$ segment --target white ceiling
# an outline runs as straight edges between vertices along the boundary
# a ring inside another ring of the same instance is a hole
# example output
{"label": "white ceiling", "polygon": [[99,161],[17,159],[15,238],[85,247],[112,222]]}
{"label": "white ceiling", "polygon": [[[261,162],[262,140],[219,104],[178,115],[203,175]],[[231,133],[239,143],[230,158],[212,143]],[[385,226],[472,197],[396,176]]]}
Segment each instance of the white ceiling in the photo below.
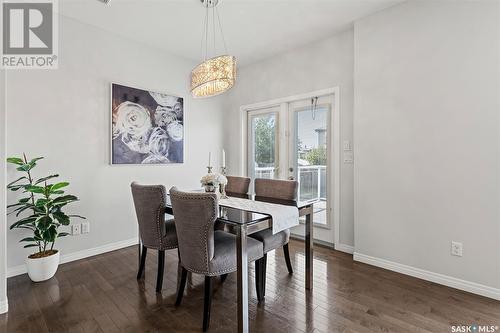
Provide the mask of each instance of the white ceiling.
{"label": "white ceiling", "polygon": [[[401,0],[221,0],[218,8],[228,48],[230,54],[236,56],[240,65],[245,65],[330,36],[334,33],[347,28],[355,20],[403,1]],[[112,0],[106,5],[96,0],[63,0],[59,2],[61,14],[111,32],[160,48],[169,52],[189,59],[198,60],[202,57],[201,40],[205,11],[199,0]],[[223,51],[222,43],[219,42],[218,54]]]}

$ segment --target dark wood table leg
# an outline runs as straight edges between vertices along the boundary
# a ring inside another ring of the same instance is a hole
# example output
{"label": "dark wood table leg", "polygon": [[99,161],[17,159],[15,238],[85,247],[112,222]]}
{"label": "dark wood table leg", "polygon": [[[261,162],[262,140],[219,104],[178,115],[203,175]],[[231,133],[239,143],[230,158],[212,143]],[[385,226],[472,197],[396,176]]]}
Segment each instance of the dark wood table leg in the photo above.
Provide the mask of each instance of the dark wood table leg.
{"label": "dark wood table leg", "polygon": [[306,290],[312,290],[313,288],[313,238],[313,207],[311,204],[310,211],[306,216],[305,227],[305,247],[306,269],[306,276],[305,280],[306,284]]}
{"label": "dark wood table leg", "polygon": [[141,263],[141,258],[142,254],[141,249],[142,251],[142,243],[140,235],[140,231],[138,229],[138,267],[140,267]]}
{"label": "dark wood table leg", "polygon": [[242,225],[237,229],[237,300],[238,322],[238,333],[247,333],[249,329],[248,316],[248,264],[247,241],[247,233],[246,226]]}

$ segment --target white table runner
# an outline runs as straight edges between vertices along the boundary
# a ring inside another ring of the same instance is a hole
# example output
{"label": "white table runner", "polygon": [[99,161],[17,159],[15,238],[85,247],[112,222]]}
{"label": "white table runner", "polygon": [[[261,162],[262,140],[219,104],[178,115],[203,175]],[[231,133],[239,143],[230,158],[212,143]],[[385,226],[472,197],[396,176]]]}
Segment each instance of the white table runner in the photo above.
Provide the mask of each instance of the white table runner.
{"label": "white table runner", "polygon": [[239,198],[229,197],[228,199],[219,199],[219,204],[222,206],[234,208],[252,212],[270,215],[272,217],[273,225],[272,224],[273,234],[275,234],[286,229],[299,225],[299,213],[297,207],[270,203]]}

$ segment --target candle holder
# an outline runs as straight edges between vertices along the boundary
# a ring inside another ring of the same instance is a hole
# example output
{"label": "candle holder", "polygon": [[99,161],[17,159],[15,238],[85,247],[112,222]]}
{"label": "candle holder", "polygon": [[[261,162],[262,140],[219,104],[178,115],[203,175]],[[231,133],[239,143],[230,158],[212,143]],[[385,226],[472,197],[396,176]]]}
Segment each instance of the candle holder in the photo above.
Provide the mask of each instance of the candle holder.
{"label": "candle holder", "polygon": [[[220,186],[220,190],[221,196],[222,199],[226,199],[228,198],[226,194],[225,188],[226,184],[222,184],[221,182]],[[224,176],[226,176],[226,167],[224,166],[222,167],[221,168],[221,174]]]}
{"label": "candle holder", "polygon": [[211,166],[207,166],[208,174],[211,174],[212,172],[213,167]]}

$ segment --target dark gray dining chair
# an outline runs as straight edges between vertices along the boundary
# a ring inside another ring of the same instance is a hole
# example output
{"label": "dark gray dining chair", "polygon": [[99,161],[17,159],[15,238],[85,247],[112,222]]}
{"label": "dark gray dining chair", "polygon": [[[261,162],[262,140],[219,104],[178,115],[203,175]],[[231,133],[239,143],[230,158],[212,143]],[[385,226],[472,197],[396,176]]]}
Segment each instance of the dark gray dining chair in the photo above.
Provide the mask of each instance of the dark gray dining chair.
{"label": "dark gray dining chair", "polygon": [[[174,187],[169,190],[178,236],[180,259],[182,270],[176,303],[176,307],[181,304],[188,271],[194,273],[205,275],[204,294],[203,330],[207,330],[209,326],[212,295],[212,277],[220,276],[237,270],[236,236],[220,230],[214,230],[214,225],[218,215],[218,202],[217,195],[213,193],[197,193],[181,192]],[[257,266],[262,267],[263,247],[262,243],[249,237],[247,243],[248,258],[249,262],[257,260]],[[256,273],[256,288],[260,300],[261,282],[261,276]]]}
{"label": "dark gray dining chair", "polygon": [[132,194],[139,227],[140,238],[142,244],[141,257],[137,279],[141,279],[143,276],[148,248],[158,250],[158,268],[157,275],[156,292],[161,292],[162,288],[165,258],[165,250],[177,248],[178,244],[174,220],[172,219],[165,220],[166,190],[163,185],[140,185],[134,182],[131,185]]}
{"label": "dark gray dining chair", "polygon": [[227,176],[228,183],[227,184],[225,188],[226,192],[227,195],[231,197],[245,198],[246,200],[249,196],[248,195],[249,187],[251,179],[247,177],[229,176]]}
{"label": "dark gray dining chair", "polygon": [[[293,180],[258,179],[255,179],[255,200],[272,203],[293,206],[297,206],[297,198],[298,182]],[[260,274],[262,274],[261,295],[265,296],[267,258],[268,252],[282,247],[287,267],[289,274],[293,274],[293,270],[290,258],[289,249],[290,230],[289,229],[273,234],[272,227],[250,235],[250,237],[257,239],[263,243],[264,249],[263,263],[259,266]]]}
{"label": "dark gray dining chair", "polygon": [[[248,192],[251,179],[247,177],[231,176],[226,176],[228,181],[226,187],[225,186],[227,196],[240,198],[247,199],[249,198]],[[216,222],[216,229],[220,230],[224,230],[225,226],[218,222]],[[221,276],[221,281],[224,282],[229,274],[225,274]]]}

